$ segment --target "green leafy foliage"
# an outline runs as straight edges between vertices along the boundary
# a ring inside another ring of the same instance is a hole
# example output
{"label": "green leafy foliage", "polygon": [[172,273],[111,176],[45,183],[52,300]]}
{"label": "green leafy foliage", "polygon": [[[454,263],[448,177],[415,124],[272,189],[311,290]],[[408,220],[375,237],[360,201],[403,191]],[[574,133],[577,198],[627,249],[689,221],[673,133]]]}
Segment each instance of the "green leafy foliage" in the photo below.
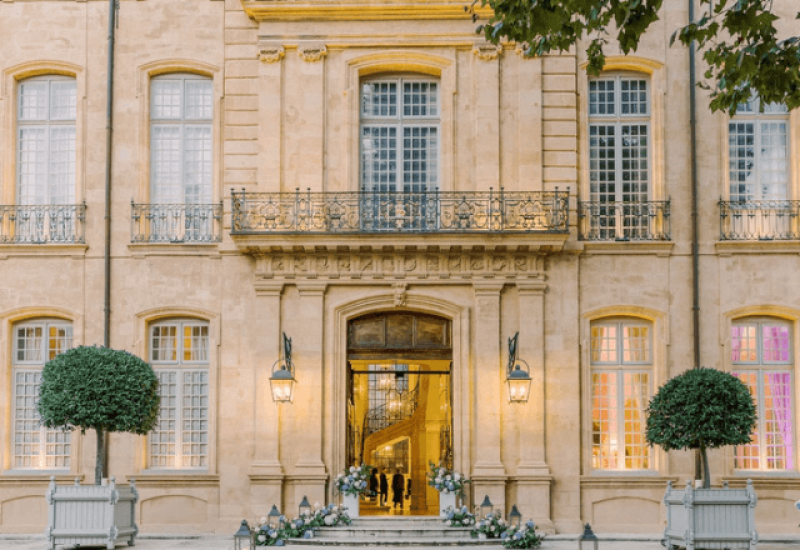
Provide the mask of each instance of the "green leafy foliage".
{"label": "green leafy foliage", "polygon": [[77,428],[84,432],[87,428],[106,432],[127,432],[143,435],[152,430],[157,419],[160,399],[157,393],[158,380],[150,366],[140,358],[126,352],[98,347],[79,346],[55,357],[45,365],[42,375],[38,407],[42,422],[46,427],[72,430]]}
{"label": "green leafy foliage", "polygon": [[[701,83],[697,85],[711,90],[711,111],[723,110],[733,114],[737,106],[754,95],[760,97],[762,105],[774,102],[786,104],[790,109],[800,106],[800,36],[781,37],[775,26],[778,17],[773,14],[773,0],[700,0],[700,11],[706,13],[701,18],[675,31],[671,42],[677,40],[686,45],[695,42],[708,66],[704,76],[714,84]],[[658,19],[664,0],[474,0],[471,8],[476,19],[475,4],[492,9],[488,21],[477,27],[477,32],[494,44],[504,40],[524,44],[526,56],[539,56],[546,53],[568,51],[584,38],[589,40],[587,50],[589,74],[598,75],[605,62],[604,46],[613,38],[625,55],[636,51],[643,33]]]}
{"label": "green leafy foliage", "polygon": [[675,377],[662,386],[650,402],[647,413],[646,440],[651,445],[658,445],[665,450],[714,448],[729,445],[748,444],[756,422],[756,409],[748,388],[737,378],[730,374],[709,368],[695,368]]}

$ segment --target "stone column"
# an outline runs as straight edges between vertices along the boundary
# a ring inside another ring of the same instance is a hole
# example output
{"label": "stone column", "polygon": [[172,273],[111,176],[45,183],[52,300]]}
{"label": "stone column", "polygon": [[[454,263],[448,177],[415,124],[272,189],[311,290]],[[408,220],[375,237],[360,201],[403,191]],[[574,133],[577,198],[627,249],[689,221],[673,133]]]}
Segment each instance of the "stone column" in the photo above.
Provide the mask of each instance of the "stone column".
{"label": "stone column", "polygon": [[515,405],[518,422],[519,460],[514,478],[516,485],[516,504],[525,518],[531,518],[544,532],[553,533],[554,528],[550,515],[550,490],[552,479],[546,460],[545,415],[545,342],[544,319],[544,294],[547,287],[543,275],[539,278],[517,283],[519,298],[519,338],[518,357],[524,360],[530,365],[531,387],[528,403]]}
{"label": "stone column", "polygon": [[251,508],[253,517],[260,517],[268,513],[273,503],[282,508],[282,497],[283,470],[279,457],[280,446],[279,407],[272,399],[269,383],[272,364],[280,355],[281,330],[280,325],[281,298],[283,283],[260,281],[255,284],[256,306],[256,316],[253,324],[260,330],[260,337],[252,342],[255,369],[253,393],[255,404],[254,459],[249,471]]}
{"label": "stone column", "polygon": [[[299,297],[298,308],[291,314],[303,329],[291,335],[293,342],[293,359],[297,384],[292,412],[295,416],[294,426],[297,433],[292,434],[293,443],[298,449],[298,459],[291,477],[292,490],[287,492],[286,508],[293,514],[304,495],[312,502],[325,502],[325,483],[327,479],[326,468],[322,460],[323,440],[323,421],[322,417],[323,403],[323,328],[325,283],[312,282],[298,284]],[[294,501],[288,502],[293,495]]]}
{"label": "stone column", "polygon": [[474,494],[473,502],[480,503],[487,494],[496,508],[505,510],[505,488],[506,472],[501,460],[501,413],[502,385],[506,368],[501,364],[500,335],[500,292],[505,284],[501,281],[474,282],[475,299],[474,362],[475,379],[474,384],[475,397],[474,426],[474,460],[471,474]]}

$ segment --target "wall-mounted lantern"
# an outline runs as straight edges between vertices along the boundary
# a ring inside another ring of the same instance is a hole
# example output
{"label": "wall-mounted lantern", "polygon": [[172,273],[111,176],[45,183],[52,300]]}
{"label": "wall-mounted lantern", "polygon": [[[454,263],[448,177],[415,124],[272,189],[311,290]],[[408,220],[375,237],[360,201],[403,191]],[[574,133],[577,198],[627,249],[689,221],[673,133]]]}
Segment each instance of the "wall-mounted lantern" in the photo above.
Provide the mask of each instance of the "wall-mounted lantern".
{"label": "wall-mounted lantern", "polygon": [[598,538],[593,532],[588,522],[585,526],[585,529],[583,533],[579,538],[579,550],[598,550]]}
{"label": "wall-mounted lantern", "polygon": [[241,524],[237,532],[233,535],[234,543],[234,550],[254,550],[255,546],[255,542],[249,526],[246,520],[242,520]]}
{"label": "wall-mounted lantern", "polygon": [[507,377],[506,381],[508,393],[508,398],[510,403],[527,403],[529,398],[531,381],[530,374],[530,368],[526,362],[517,356],[517,349],[519,333],[518,331],[513,338],[509,338],[509,358],[507,370]]}
{"label": "wall-mounted lantern", "polygon": [[273,401],[277,403],[293,402],[295,381],[294,374],[294,368],[291,358],[291,340],[284,332],[283,337],[284,349],[283,358],[279,358],[273,365],[270,380]]}

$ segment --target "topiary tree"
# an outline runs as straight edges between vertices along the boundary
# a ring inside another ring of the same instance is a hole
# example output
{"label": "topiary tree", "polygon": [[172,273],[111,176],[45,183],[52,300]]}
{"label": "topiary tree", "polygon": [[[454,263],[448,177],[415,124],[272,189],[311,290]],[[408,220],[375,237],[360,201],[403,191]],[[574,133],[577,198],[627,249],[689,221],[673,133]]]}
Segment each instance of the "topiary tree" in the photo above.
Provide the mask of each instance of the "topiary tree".
{"label": "topiary tree", "polygon": [[670,380],[660,388],[649,404],[647,414],[646,440],[651,445],[659,445],[666,451],[678,449],[700,449],[703,466],[703,488],[710,488],[710,475],[707,456],[707,449],[730,445],[741,445],[750,443],[751,435],[757,420],[755,405],[747,387],[735,376],[710,368],[694,368]]}
{"label": "topiary tree", "polygon": [[138,357],[123,351],[97,347],[79,346],[57,356],[45,365],[39,392],[38,410],[43,424],[49,428],[72,430],[79,428],[83,434],[88,428],[97,432],[97,449],[95,473],[95,485],[100,484],[104,467],[105,445],[105,435],[109,432],[126,432],[143,435],[152,430],[156,422],[159,409],[158,380],[150,365]]}

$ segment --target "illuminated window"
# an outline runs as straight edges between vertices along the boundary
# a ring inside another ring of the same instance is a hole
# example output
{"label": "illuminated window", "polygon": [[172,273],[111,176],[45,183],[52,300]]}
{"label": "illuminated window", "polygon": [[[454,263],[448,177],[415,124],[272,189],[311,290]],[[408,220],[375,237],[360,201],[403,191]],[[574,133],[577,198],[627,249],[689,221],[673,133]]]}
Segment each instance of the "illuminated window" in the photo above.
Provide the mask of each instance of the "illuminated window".
{"label": "illuminated window", "polygon": [[148,441],[149,467],[153,469],[204,469],[208,467],[209,407],[209,328],[206,322],[192,320],[154,323],[150,328],[150,360],[159,380],[160,409],[156,428],[150,432]]}
{"label": "illuminated window", "polygon": [[69,322],[50,320],[39,320],[14,325],[13,360],[13,467],[21,469],[42,469],[46,470],[69,469],[70,464],[71,434],[67,431],[48,429],[41,425],[37,408],[42,371],[46,362],[72,347],[72,327]]}
{"label": "illuminated window", "polygon": [[749,444],[735,447],[735,468],[745,470],[779,471],[795,469],[793,393],[793,350],[790,324],[770,319],[748,319],[736,323],[732,326],[731,347],[732,374],[740,379],[748,388],[757,406],[758,422]]}
{"label": "illuminated window", "polygon": [[652,359],[651,325],[643,321],[632,320],[594,322],[591,327],[591,345],[592,453],[592,468],[599,470],[643,470],[652,468],[650,449],[645,440],[646,417],[645,412],[651,395]]}

